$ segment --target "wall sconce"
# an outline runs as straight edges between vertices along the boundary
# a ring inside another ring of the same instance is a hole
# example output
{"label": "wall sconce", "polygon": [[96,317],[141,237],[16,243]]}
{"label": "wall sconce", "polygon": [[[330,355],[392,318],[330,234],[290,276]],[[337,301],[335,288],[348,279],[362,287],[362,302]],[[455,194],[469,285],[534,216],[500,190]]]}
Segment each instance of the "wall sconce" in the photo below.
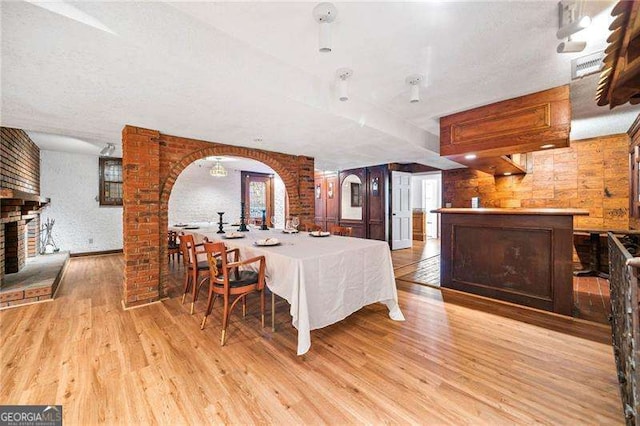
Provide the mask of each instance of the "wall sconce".
{"label": "wall sconce", "polygon": [[329,182],[328,185],[328,190],[327,192],[328,198],[332,199],[334,195],[334,187],[333,182]]}

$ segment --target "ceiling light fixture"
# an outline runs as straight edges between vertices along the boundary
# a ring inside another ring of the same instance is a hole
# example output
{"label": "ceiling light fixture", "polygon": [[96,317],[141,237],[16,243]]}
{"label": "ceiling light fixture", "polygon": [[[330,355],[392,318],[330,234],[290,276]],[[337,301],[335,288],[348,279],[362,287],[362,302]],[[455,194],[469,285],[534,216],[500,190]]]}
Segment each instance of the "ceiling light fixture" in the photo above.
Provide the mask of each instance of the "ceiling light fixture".
{"label": "ceiling light fixture", "polygon": [[468,160],[472,160],[477,158],[477,155],[475,154],[466,154],[464,158]]}
{"label": "ceiling light fixture", "polygon": [[319,24],[319,52],[331,52],[331,28],[330,24],[334,21],[337,16],[337,9],[332,3],[324,2],[315,6],[312,13],[313,17]]}
{"label": "ceiling light fixture", "polygon": [[582,16],[578,19],[575,18],[576,10],[578,5],[577,1],[566,2],[561,1],[559,4],[559,29],[556,34],[557,38],[560,39],[567,38],[567,41],[560,43],[557,47],[557,53],[570,53],[579,52],[585,49],[586,45],[586,41],[573,41],[571,38],[572,35],[588,27],[591,23],[591,18],[588,16]]}
{"label": "ceiling light fixture", "polygon": [[227,170],[225,169],[221,163],[221,159],[220,158],[216,158],[216,162],[210,170],[209,172],[211,176],[216,177],[226,177],[228,174]]}
{"label": "ceiling light fixture", "polygon": [[115,150],[115,145],[112,143],[107,143],[102,149],[100,152],[100,155],[105,156],[112,156]]}
{"label": "ceiling light fixture", "polygon": [[353,71],[348,68],[341,68],[337,70],[336,75],[338,79],[337,86],[338,88],[339,100],[343,102],[349,100],[348,93],[348,79],[353,75]]}
{"label": "ceiling light fixture", "polygon": [[414,74],[409,76],[405,80],[406,84],[411,85],[410,103],[415,103],[420,101],[420,84],[423,80],[423,76],[418,74]]}

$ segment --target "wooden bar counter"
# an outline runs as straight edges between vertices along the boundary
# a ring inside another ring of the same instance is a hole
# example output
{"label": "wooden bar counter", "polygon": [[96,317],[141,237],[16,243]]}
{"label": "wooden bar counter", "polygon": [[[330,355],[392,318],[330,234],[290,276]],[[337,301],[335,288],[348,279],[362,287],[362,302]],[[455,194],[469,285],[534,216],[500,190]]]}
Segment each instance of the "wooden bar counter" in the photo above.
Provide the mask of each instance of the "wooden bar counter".
{"label": "wooden bar counter", "polygon": [[443,208],[432,211],[442,215],[441,266],[441,286],[571,316],[573,307],[572,263],[573,228],[573,215],[588,215],[588,211],[575,209],[469,208]]}

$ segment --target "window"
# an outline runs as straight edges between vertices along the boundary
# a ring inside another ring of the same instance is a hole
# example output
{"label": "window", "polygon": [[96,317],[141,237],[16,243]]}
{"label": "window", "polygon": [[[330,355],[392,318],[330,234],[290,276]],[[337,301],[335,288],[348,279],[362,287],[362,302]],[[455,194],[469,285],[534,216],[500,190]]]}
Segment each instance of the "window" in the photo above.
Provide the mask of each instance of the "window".
{"label": "window", "polygon": [[99,201],[101,206],[122,206],[123,190],[122,158],[117,158],[101,157],[99,160],[100,180]]}

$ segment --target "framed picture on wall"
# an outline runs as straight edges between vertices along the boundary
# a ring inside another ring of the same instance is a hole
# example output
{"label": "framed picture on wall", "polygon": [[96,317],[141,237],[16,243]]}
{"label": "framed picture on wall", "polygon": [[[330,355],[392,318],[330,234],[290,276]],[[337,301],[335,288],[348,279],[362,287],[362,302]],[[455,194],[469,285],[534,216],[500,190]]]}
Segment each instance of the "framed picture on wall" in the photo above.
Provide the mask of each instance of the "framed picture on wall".
{"label": "framed picture on wall", "polygon": [[351,186],[351,207],[361,207],[362,205],[361,184],[352,181]]}

